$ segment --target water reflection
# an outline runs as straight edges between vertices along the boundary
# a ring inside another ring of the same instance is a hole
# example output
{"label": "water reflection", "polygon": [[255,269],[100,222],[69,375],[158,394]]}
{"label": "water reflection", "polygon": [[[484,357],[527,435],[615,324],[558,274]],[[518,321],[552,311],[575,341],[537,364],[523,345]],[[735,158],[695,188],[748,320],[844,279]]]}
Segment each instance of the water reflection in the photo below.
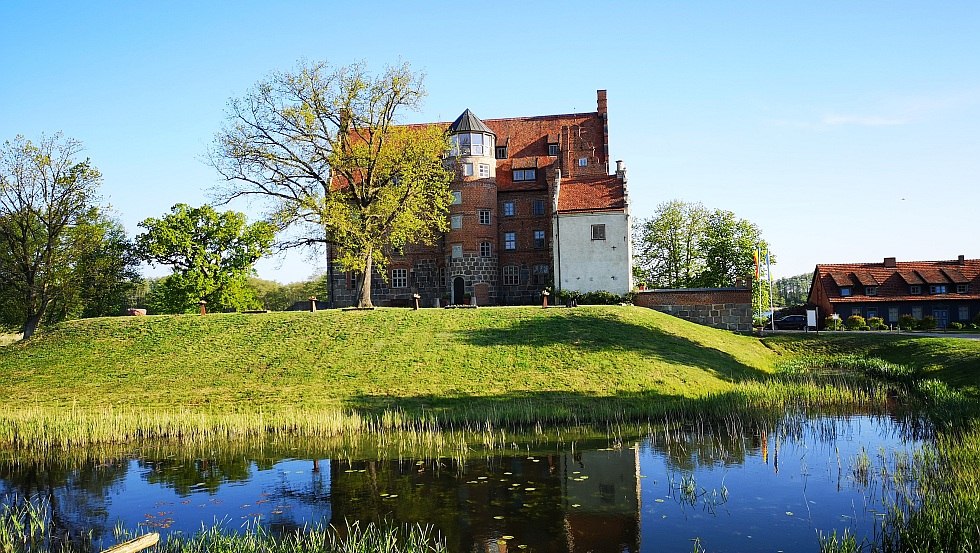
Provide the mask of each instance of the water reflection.
{"label": "water reflection", "polygon": [[55,525],[70,534],[89,531],[111,543],[112,526],[192,533],[219,520],[232,532],[253,520],[280,531],[294,531],[311,522],[327,521],[342,529],[352,520],[412,522],[435,525],[453,551],[691,551],[693,538],[709,551],[783,550],[818,551],[816,532],[849,529],[860,537],[871,537],[889,500],[912,495],[911,454],[922,445],[921,427],[898,420],[862,416],[842,419],[787,416],[773,425],[744,427],[735,420],[720,425],[672,424],[645,429],[644,435],[610,431],[606,436],[576,439],[510,438],[491,448],[475,448],[465,457],[423,456],[412,458],[296,443],[263,444],[247,449],[230,444],[201,452],[151,447],[122,456],[69,455],[63,458],[30,461],[14,456],[0,462],[0,496],[38,496],[49,499]]}

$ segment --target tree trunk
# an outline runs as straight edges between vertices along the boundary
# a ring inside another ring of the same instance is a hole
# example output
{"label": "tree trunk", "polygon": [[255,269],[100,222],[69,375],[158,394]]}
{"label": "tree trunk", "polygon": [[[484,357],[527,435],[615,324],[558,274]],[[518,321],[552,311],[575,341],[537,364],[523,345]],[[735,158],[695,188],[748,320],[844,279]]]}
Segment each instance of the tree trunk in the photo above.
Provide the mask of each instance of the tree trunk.
{"label": "tree trunk", "polygon": [[24,324],[22,329],[23,333],[23,340],[29,339],[35,332],[38,327],[43,315],[43,310],[39,310],[39,311],[29,316]]}
{"label": "tree trunk", "polygon": [[357,307],[362,308],[373,308],[371,297],[372,265],[373,261],[373,251],[369,248],[366,255],[364,272],[362,278],[362,282],[360,290],[360,295]]}

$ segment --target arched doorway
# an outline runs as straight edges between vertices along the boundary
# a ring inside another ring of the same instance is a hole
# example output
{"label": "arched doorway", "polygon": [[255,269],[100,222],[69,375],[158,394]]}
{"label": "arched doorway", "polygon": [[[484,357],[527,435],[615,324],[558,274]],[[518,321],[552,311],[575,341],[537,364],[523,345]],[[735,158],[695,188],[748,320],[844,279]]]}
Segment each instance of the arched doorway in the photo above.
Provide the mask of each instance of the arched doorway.
{"label": "arched doorway", "polygon": [[455,305],[459,305],[463,303],[465,284],[463,277],[458,276],[453,279],[453,283],[452,292],[453,292],[452,303]]}

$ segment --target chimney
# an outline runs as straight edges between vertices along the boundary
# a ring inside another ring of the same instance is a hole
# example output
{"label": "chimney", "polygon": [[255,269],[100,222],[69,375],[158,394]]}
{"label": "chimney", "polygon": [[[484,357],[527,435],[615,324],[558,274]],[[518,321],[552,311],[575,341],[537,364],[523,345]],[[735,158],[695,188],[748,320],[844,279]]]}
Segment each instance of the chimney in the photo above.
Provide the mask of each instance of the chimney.
{"label": "chimney", "polygon": [[897,266],[896,259],[895,257],[888,257],[884,258],[884,267],[889,268],[894,268]]}
{"label": "chimney", "polygon": [[597,91],[597,109],[602,125],[602,135],[603,139],[602,143],[603,149],[599,160],[604,163],[605,174],[609,174],[609,136],[607,106],[607,90],[601,89]]}
{"label": "chimney", "polygon": [[626,178],[626,169],[623,160],[616,160],[616,175],[620,181],[625,183],[627,179]]}
{"label": "chimney", "polygon": [[962,254],[958,256],[958,264],[963,265],[965,264],[965,255]]}

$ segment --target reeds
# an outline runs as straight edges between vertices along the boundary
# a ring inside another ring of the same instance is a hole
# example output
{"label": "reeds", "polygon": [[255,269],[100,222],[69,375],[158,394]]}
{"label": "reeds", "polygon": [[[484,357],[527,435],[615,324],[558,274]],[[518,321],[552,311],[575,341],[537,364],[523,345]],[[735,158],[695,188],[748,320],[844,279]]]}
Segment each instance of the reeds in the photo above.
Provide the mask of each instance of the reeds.
{"label": "reeds", "polygon": [[[370,523],[364,525],[355,521],[341,528],[315,523],[293,533],[277,534],[259,524],[250,525],[242,531],[230,531],[218,523],[192,535],[172,534],[163,542],[147,551],[153,553],[308,553],[437,553],[446,551],[445,540],[431,527],[418,524]],[[70,536],[58,535],[58,530],[51,522],[50,508],[44,500],[7,497],[0,508],[0,553],[68,553],[98,551],[102,545],[93,540],[92,535]],[[121,542],[135,537],[120,529],[116,539]]]}

